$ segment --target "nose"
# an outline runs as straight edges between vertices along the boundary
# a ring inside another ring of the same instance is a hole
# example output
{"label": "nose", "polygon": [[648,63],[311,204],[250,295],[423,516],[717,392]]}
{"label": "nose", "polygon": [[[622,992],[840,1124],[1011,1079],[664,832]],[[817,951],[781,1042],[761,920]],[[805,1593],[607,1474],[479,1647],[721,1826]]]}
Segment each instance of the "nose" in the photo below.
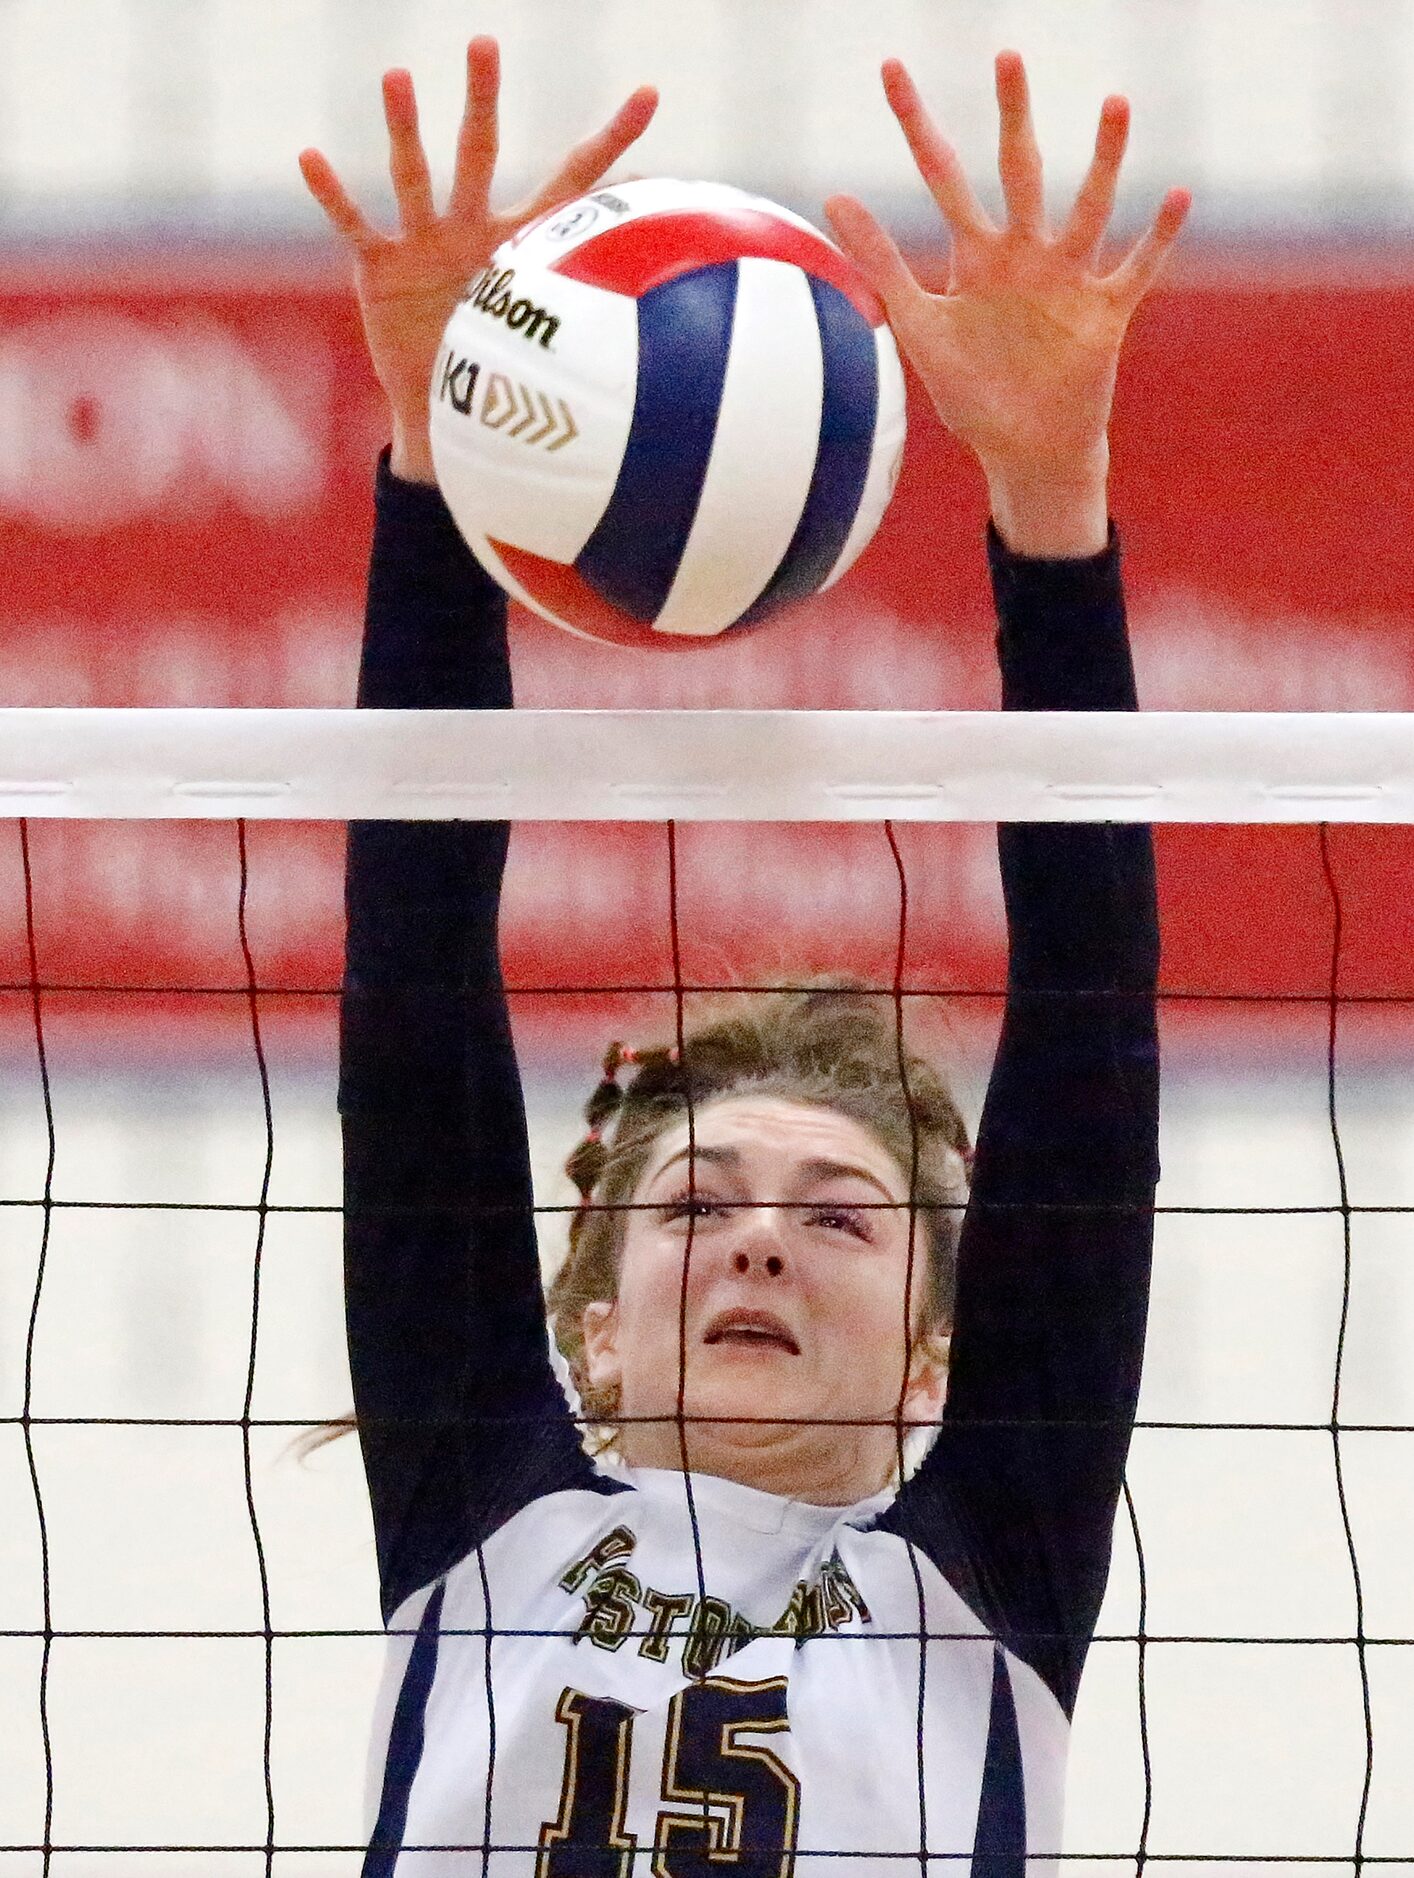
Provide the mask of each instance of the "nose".
{"label": "nose", "polygon": [[777,1279],[784,1274],[786,1267],[776,1210],[770,1207],[758,1207],[747,1210],[747,1223],[731,1257],[732,1268],[741,1276],[757,1271]]}
{"label": "nose", "polygon": [[735,1255],[734,1266],[736,1271],[744,1275],[751,1271],[757,1262],[768,1276],[777,1277],[784,1272],[784,1262],[778,1253],[769,1253],[756,1260],[746,1248],[740,1248]]}

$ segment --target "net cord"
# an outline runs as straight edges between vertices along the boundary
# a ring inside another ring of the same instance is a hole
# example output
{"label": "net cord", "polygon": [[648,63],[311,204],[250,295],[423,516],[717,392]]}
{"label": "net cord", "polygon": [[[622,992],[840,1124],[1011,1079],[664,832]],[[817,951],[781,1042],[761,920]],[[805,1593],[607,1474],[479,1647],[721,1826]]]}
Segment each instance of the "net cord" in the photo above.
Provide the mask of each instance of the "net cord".
{"label": "net cord", "polygon": [[[910,1371],[912,1299],[917,1246],[918,1198],[921,1146],[917,1108],[909,1077],[904,1023],[905,1013],[901,992],[906,971],[909,902],[907,873],[894,828],[888,820],[883,827],[898,880],[899,907],[893,981],[895,1053],[902,1092],[909,1121],[910,1155],[908,1186],[908,1233],[903,1312],[903,1371],[896,1411],[896,1464],[900,1483],[905,1477],[905,1405]],[[916,1713],[916,1771],[919,1820],[919,1862],[921,1878],[927,1878],[928,1846],[925,1734],[927,1683],[927,1640],[926,1595],[915,1543],[906,1533],[903,1538],[912,1578],[918,1613],[918,1667]]]}
{"label": "net cord", "polygon": [[475,1547],[479,1584],[483,1601],[484,1623],[483,1680],[487,1714],[488,1741],[481,1868],[483,1878],[487,1878],[493,1840],[492,1817],[498,1746],[492,1656],[495,1636],[508,1634],[504,1629],[498,1633],[494,1625],[489,1577],[486,1564],[484,1542]]}
{"label": "net cord", "polygon": [[[688,1294],[697,1218],[695,1209],[697,1152],[696,1109],[687,1054],[685,997],[682,966],[678,866],[678,831],[676,821],[671,818],[666,825],[669,931],[671,955],[675,1045],[686,1097],[688,1198],[689,1202],[678,1307],[678,1379],[676,1412],[679,1458],[692,1543],[695,1578],[701,1612],[706,1608],[707,1595],[702,1542],[687,1440],[686,1389]],[[703,1845],[712,1845],[711,1799],[706,1789],[702,1796]],[[684,1639],[684,1659],[689,1645]]]}
{"label": "net cord", "polygon": [[[93,1844],[68,1842],[54,1846],[54,1852],[65,1856],[103,1854],[139,1855],[260,1854],[264,1845],[248,1843]],[[1174,1853],[1149,1852],[1150,1863],[1178,1863],[1191,1868],[1195,1863],[1349,1867],[1350,1860],[1347,1854],[1204,1853],[1200,1862],[1190,1851]],[[862,1859],[900,1863],[916,1861],[916,1853],[883,1851],[862,1847],[811,1851],[811,1861]],[[1026,1855],[1038,1861],[1133,1864],[1134,1853],[1049,1851]],[[363,1843],[314,1843],[278,1848],[283,1852],[303,1855],[364,1854],[367,1849]],[[959,1869],[965,1863],[972,1866],[976,1855],[969,1853],[935,1852],[929,1855],[932,1864]],[[415,1854],[466,1852],[464,1844],[407,1843],[403,1850]],[[535,1854],[543,1849],[534,1843],[505,1843],[492,1848],[499,1854]],[[1366,1855],[1364,1865],[1408,1867],[1407,1856],[1392,1855]],[[39,1845],[4,1846],[6,1852],[24,1853],[39,1852]]]}
{"label": "net cord", "polygon": [[1344,908],[1333,861],[1329,829],[1323,824],[1318,831],[1321,871],[1333,910],[1327,1039],[1327,1115],[1338,1182],[1342,1233],[1342,1292],[1335,1354],[1330,1427],[1335,1485],[1353,1589],[1356,1657],[1361,1691],[1364,1738],[1363,1776],[1356,1824],[1353,1863],[1354,1878],[1359,1878],[1365,1860],[1364,1843],[1373,1779],[1375,1755],[1371,1687],[1366,1647],[1363,1583],[1346,1488],[1340,1418],[1353,1279],[1353,1246],[1347,1170],[1338,1117],[1337,1088],[1339,989],[1344,927]]}
{"label": "net cord", "polygon": [[[1135,1878],[1142,1878],[1148,1858],[1154,1795],[1147,1688],[1147,1657],[1149,1644],[1154,1641],[1147,1629],[1148,1605],[1147,1565],[1136,1504],[1126,1467],[1122,1493],[1135,1554],[1137,1581],[1137,1628],[1134,1640],[1137,1653],[1136,1676],[1137,1719],[1143,1778],[1143,1808],[1139,1835],[1135,1853]],[[1102,1640],[1098,1632],[1091,1643]]]}
{"label": "net cord", "polygon": [[1080,821],[1225,823],[1414,822],[1414,714],[686,711],[75,710],[0,709],[0,816],[166,819],[685,821]]}
{"label": "net cord", "polygon": [[[247,1201],[105,1200],[52,1196],[48,1201],[42,1196],[0,1196],[0,1208],[28,1210],[181,1213],[225,1215],[260,1212],[259,1204]],[[1348,1212],[1353,1218],[1414,1215],[1414,1204],[1352,1202],[1346,1207],[1333,1203],[1284,1206],[1253,1204],[1226,1207],[1209,1204],[1166,1204],[1152,1208],[1156,1217],[1317,1217]],[[267,1216],[337,1216],[342,1208],[331,1202],[270,1202],[263,1208]],[[578,1203],[544,1203],[532,1208],[536,1217],[575,1214],[580,1208]],[[596,1203],[596,1210],[608,1213],[654,1210],[642,1201]],[[490,1202],[467,1209],[467,1217],[488,1218],[499,1212],[524,1210]],[[368,1207],[369,1216],[395,1217],[414,1214],[414,1207]],[[962,1211],[963,1203],[918,1201],[918,1211]],[[1029,1209],[1037,1212],[1074,1210],[1067,1202],[1033,1203]],[[893,1202],[858,1202],[857,1211],[890,1210]],[[34,1426],[60,1423],[64,1418],[31,1417]],[[283,1422],[253,1418],[252,1426],[281,1426]],[[1312,1424],[1278,1423],[1264,1426],[1304,1428]],[[741,1201],[742,1209],[765,1203]],[[997,1201],[995,1210],[1004,1211],[1007,1203]],[[196,1422],[191,1425],[224,1425],[219,1422]],[[15,1418],[0,1416],[0,1425]],[[1087,1212],[1106,1211],[1094,1205]],[[1329,1428],[1329,1421],[1314,1425]]]}
{"label": "net cord", "polygon": [[[1353,1649],[1358,1641],[1354,1635],[1266,1635],[1169,1632],[1129,1630],[1098,1630],[1091,1640],[1093,1644],[1248,1647],[1311,1647]],[[257,1641],[266,1633],[256,1628],[113,1629],[57,1626],[50,1632],[55,1641]],[[415,1627],[380,1625],[355,1627],[275,1627],[271,1633],[276,1641],[375,1639],[417,1636]],[[919,1640],[916,1627],[897,1632],[878,1626],[865,1636],[826,1632],[810,1638],[812,1645]],[[562,1634],[538,1628],[496,1626],[493,1637],[539,1639]],[[1365,1634],[1366,1648],[1414,1648],[1414,1638],[1404,1636],[1384,1637]],[[927,1642],[976,1642],[976,1631],[926,1630]],[[442,1637],[480,1638],[486,1635],[484,1626],[439,1625]],[[0,1640],[39,1640],[45,1634],[40,1628],[0,1628]],[[628,1626],[621,1632],[625,1641],[661,1635],[647,1627]],[[1072,1633],[1035,1629],[1027,1633],[1038,1640],[1067,1640]],[[5,1842],[0,1851],[22,1850]],[[667,1633],[675,1638],[685,1633],[673,1629]],[[1330,1434],[1326,1423],[1315,1432]],[[1348,1424],[1341,1431],[1354,1432]]]}
{"label": "net cord", "polygon": [[[1146,1863],[1179,1864],[1191,1869],[1197,1864],[1350,1868],[1350,1854],[1258,1852],[1234,1853],[1150,1850],[1146,1856]],[[63,1842],[51,1847],[56,1855],[122,1854],[127,1855],[264,1854],[264,1843],[113,1843]],[[833,1849],[812,1848],[810,1861],[868,1860],[897,1865],[916,1863],[916,1851],[892,1851],[863,1846]],[[1070,1851],[1047,1848],[1025,1855],[1038,1863],[1134,1864],[1134,1852]],[[302,1843],[276,1848],[291,1855],[346,1854],[363,1855],[368,1848],[361,1842]],[[930,1865],[958,1870],[976,1865],[979,1856],[971,1852],[930,1852]],[[401,1850],[410,1854],[466,1853],[465,1843],[405,1842]],[[1364,1866],[1408,1868],[1408,1855],[1402,1854],[1365,1854]],[[535,1842],[504,1842],[490,1848],[498,1854],[537,1854],[543,1849]],[[37,1844],[4,1845],[5,1853],[34,1853],[43,1849]]]}
{"label": "net cord", "polygon": [[237,914],[238,937],[246,977],[251,1041],[260,1086],[264,1129],[264,1156],[256,1215],[257,1223],[252,1263],[250,1324],[245,1389],[240,1422],[244,1493],[257,1570],[264,1644],[262,1765],[266,1828],[264,1851],[266,1878],[271,1878],[276,1846],[276,1825],[273,1777],[274,1673],[274,1634],[269,1572],[255,1495],[252,1426],[260,1326],[261,1292],[275,1146],[271,1083],[261,1028],[256,972],[246,919],[250,879],[247,827],[243,819],[236,823],[239,871]]}
{"label": "net cord", "polygon": [[41,1209],[41,1234],[25,1341],[21,1425],[39,1539],[43,1633],[37,1700],[44,1768],[44,1822],[41,1852],[43,1878],[48,1878],[52,1867],[55,1794],[55,1773],[49,1705],[50,1674],[54,1639],[49,1535],[35,1446],[33,1406],[36,1343],[53,1221],[53,1193],[57,1156],[57,1140],[46,1041],[36,928],[34,885],[27,823],[22,820],[19,826],[31,1012],[46,1128],[46,1163]]}

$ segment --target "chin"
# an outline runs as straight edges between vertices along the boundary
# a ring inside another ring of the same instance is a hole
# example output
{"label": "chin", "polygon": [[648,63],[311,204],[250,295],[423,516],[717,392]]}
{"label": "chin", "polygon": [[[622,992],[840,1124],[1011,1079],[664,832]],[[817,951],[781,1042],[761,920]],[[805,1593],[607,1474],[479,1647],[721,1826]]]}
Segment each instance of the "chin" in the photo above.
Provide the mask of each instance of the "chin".
{"label": "chin", "polygon": [[725,1364],[723,1373],[690,1380],[683,1406],[688,1419],[717,1423],[710,1431],[712,1439],[742,1446],[759,1446],[810,1430],[791,1428],[790,1423],[825,1419],[818,1405],[803,1401],[795,1388],[776,1386],[759,1358],[747,1360],[757,1365],[748,1376],[742,1373],[748,1364]]}

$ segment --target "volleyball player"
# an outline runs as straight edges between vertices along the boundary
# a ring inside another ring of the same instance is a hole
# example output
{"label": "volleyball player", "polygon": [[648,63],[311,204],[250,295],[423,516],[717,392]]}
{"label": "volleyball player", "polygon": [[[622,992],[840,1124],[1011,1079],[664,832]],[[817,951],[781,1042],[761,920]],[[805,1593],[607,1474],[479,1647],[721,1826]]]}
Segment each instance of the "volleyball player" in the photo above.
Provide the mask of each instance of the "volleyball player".
{"label": "volleyball player", "polygon": [[[609,1053],[572,1166],[586,1200],[551,1304],[589,1417],[610,1428],[615,1465],[589,1458],[548,1356],[521,1092],[499,976],[495,922],[508,831],[501,825],[371,823],[350,828],[342,1075],[349,1346],[391,1654],[376,1726],[367,1873],[736,1874],[907,1870],[910,1857],[1000,1878],[1059,1848],[1067,1726],[1102,1595],[1140,1371],[1157,1166],[1156,925],[1151,839],[1138,827],[1011,826],[998,834],[1011,942],[1007,1011],[974,1156],[944,1084],[914,1055],[901,1076],[888,1009],[843,991],[761,996],[668,1040]],[[997,59],[1005,223],[994,227],[899,65],[885,67],[886,93],[953,238],[950,291],[927,294],[869,213],[848,197],[829,204],[835,230],[884,297],[900,340],[942,417],[987,474],[1004,706],[1031,709],[1135,709],[1116,546],[1106,515],[1107,424],[1120,341],[1187,211],[1177,192],[1117,269],[1099,263],[1126,137],[1127,105],[1106,101],[1092,165],[1068,220],[1049,230],[1021,60]],[[640,91],[519,216],[492,215],[497,53],[484,39],[469,48],[467,108],[448,213],[435,213],[407,74],[384,83],[402,231],[377,235],[315,152],[302,159],[309,186],[351,245],[372,358],[393,405],[393,454],[381,467],[359,703],[380,708],[509,706],[505,599],[472,561],[431,482],[426,389],[440,328],[461,287],[519,221],[589,186],[647,124],[654,98]],[[937,1421],[935,1445],[900,1489],[900,1426]]]}

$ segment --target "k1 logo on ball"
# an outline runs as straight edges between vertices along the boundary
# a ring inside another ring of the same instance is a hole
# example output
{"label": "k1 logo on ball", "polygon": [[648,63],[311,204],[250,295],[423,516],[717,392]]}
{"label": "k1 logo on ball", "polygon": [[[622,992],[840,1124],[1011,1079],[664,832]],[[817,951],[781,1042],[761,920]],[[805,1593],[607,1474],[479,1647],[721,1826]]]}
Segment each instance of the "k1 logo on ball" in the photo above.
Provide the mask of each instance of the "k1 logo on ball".
{"label": "k1 logo on ball", "polygon": [[476,362],[448,351],[443,354],[438,395],[440,400],[449,401],[461,415],[470,415],[475,387],[480,368]]}

